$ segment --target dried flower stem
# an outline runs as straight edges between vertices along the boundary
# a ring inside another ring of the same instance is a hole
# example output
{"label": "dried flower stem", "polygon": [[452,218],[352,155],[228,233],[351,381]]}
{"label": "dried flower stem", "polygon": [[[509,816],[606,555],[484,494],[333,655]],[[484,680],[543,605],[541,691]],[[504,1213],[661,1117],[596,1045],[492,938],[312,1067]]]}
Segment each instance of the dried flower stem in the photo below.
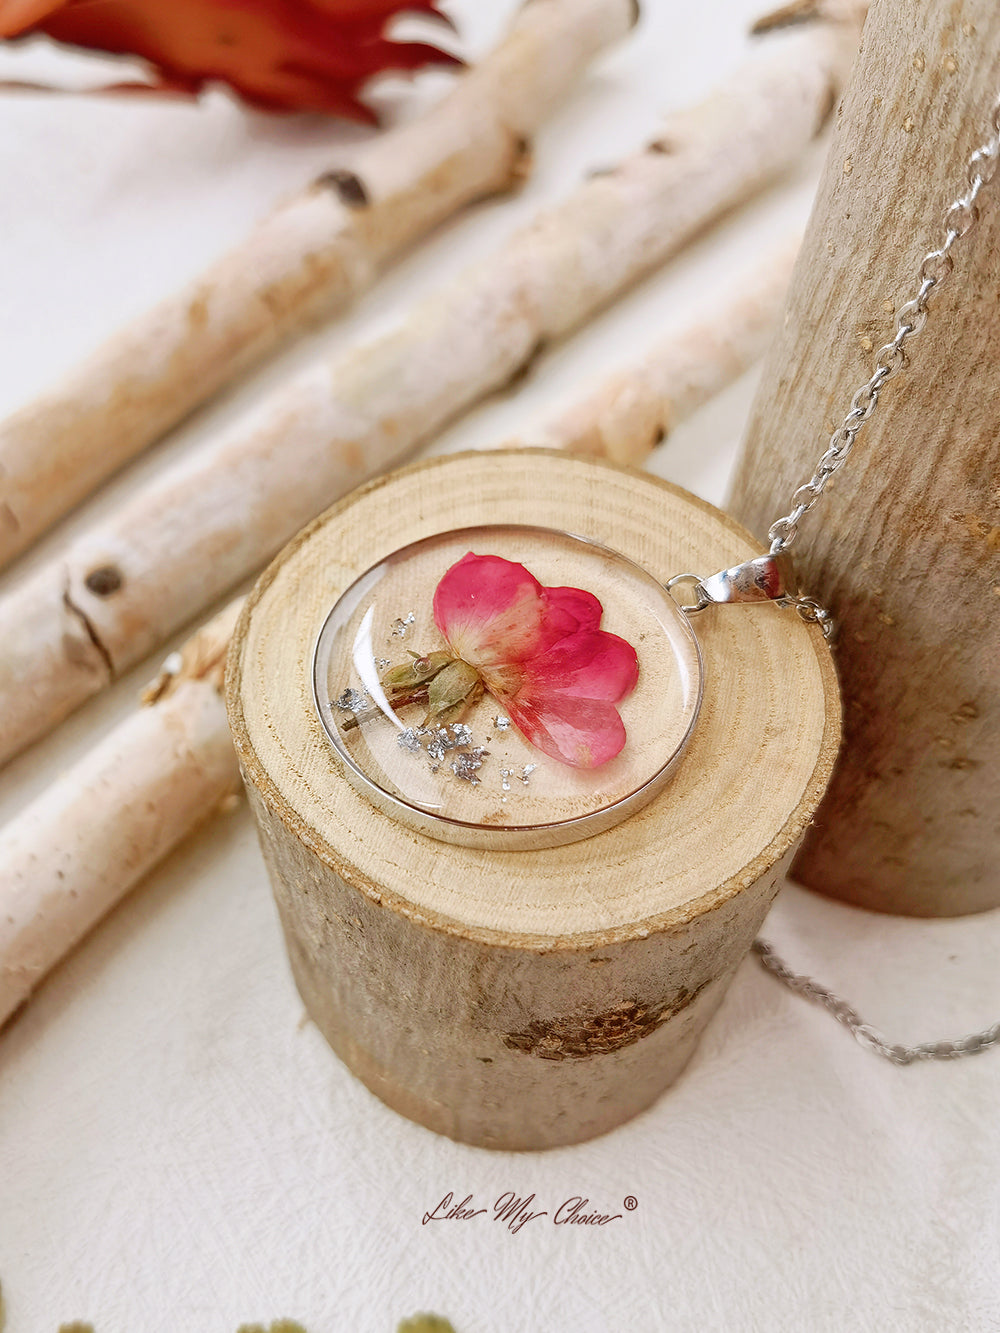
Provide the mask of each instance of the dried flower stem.
{"label": "dried flower stem", "polygon": [[242,371],[271,352],[280,342],[363,291],[400,251],[464,205],[514,186],[526,174],[530,138],[600,50],[627,32],[636,15],[632,0],[533,0],[520,12],[506,41],[461,78],[439,104],[413,122],[374,139],[352,157],[351,169],[328,172],[255,228],[248,238],[185,288],[124,328],[57,386],[0,425],[0,566],[8,561],[103,480]]}
{"label": "dried flower stem", "polygon": [[717,217],[793,163],[824,121],[845,70],[844,32],[819,24],[767,38],[762,49],[705,103],[672,117],[657,143],[581,186],[566,202],[514,236],[499,252],[417,306],[400,327],[349,354],[313,367],[272,398],[258,416],[184,459],[137,494],[117,515],[71,544],[62,558],[43,567],[0,602],[0,633],[6,649],[0,665],[0,760],[42,734],[274,552],[323,506],[400,459],[464,410],[529,367],[540,346],[573,330]]}
{"label": "dried flower stem", "polygon": [[[384,716],[382,710],[375,705],[368,709],[359,712],[355,711],[346,712],[340,721],[341,731],[348,732],[354,730],[359,726]],[[393,709],[405,707],[415,703],[426,704],[428,695],[427,687],[388,697],[388,702]]]}

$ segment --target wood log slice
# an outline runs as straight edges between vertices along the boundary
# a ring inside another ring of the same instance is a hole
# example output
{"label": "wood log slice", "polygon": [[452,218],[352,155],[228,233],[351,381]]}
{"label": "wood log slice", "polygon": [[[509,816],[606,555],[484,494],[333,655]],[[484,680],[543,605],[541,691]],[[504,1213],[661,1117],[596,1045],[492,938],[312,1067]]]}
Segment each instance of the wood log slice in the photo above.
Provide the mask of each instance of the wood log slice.
{"label": "wood log slice", "polygon": [[366,484],[308,526],[272,563],[249,598],[232,643],[226,687],[231,724],[298,986],[309,1013],[348,1067],[391,1107],[440,1133],[488,1148],[535,1149],[577,1142],[611,1129],[651,1104],[682,1070],[761,923],[829,778],[839,741],[839,704],[831,657],[819,631],[772,604],[708,609],[696,619],[706,674],[705,698],[691,740],[669,782],[639,814],[582,842],[531,851],[500,851],[447,844],[406,827],[377,808],[349,783],[320,723],[312,692],[312,655],[319,631],[334,601],[363,572],[408,542],[473,524],[533,524],[577,533],[617,550],[662,580],[682,571],[712,572],[760,553],[761,547],[729,517],[676,487],[622,466],[534,449],[458,455],[420,463]]}

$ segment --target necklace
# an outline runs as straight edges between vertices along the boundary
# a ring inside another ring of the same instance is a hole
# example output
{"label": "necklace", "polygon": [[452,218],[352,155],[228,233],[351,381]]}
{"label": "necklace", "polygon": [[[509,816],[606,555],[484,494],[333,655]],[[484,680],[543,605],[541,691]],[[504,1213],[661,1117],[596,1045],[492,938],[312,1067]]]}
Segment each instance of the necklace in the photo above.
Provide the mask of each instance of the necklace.
{"label": "necklace", "polygon": [[[929,299],[953,271],[952,247],[976,225],[978,196],[995,175],[1000,157],[1000,100],[992,110],[990,135],[970,156],[967,163],[967,190],[948,206],[944,216],[945,235],[939,248],[926,254],[918,269],[919,286],[915,297],[902,306],[896,317],[896,335],[880,349],[871,378],[854,394],[848,414],[834,434],[811,479],[794,493],[792,510],[770,527],[771,554],[780,555],[796,536],[800,519],[816,504],[830,476],[845,462],[863,425],[874,413],[882,386],[903,367],[905,341],[919,333],[926,323]],[[847,1001],[810,977],[795,973],[777,954],[769,941],[758,937],[751,948],[763,967],[793,992],[827,1010],[864,1048],[898,1066],[931,1060],[950,1060],[987,1051],[1000,1043],[1000,1022],[958,1038],[907,1045],[892,1042],[864,1020]],[[799,613],[820,622],[828,638],[834,628],[827,612],[809,599],[796,599]]]}
{"label": "necklace", "polygon": [[[378,807],[424,834],[461,845],[513,849],[556,846],[598,834],[643,808],[667,782],[697,723],[704,691],[702,656],[691,620],[711,608],[769,601],[818,627],[826,641],[834,634],[833,618],[818,600],[797,590],[789,553],[803,517],[815,507],[832,475],[846,462],[886,383],[904,368],[906,344],[924,328],[932,296],[953,271],[952,248],[975,224],[977,198],[995,173],[1000,152],[1000,104],[992,114],[991,133],[966,162],[967,188],[944,212],[944,240],[920,262],[916,294],[897,311],[895,336],[878,351],[871,377],[859,387],[812,475],[792,496],[790,511],[771,524],[769,552],[709,576],[681,572],[662,583],[626,556],[571,532],[511,524],[455,529],[403,547],[362,574],[336,601],[317,639],[313,662],[313,694],[322,725],[351,782]],[[487,763],[499,779],[485,795],[483,778]]]}

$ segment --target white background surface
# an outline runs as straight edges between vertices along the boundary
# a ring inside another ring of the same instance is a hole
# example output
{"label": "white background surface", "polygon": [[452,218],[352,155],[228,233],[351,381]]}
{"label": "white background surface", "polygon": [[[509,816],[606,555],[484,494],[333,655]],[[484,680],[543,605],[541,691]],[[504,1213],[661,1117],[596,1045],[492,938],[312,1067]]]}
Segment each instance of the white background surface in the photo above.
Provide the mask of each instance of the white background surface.
{"label": "white background surface", "polygon": [[[449,1317],[459,1333],[605,1333],[1000,1329],[999,1054],[899,1071],[864,1052],[839,1028],[746,961],[685,1076],[652,1110],[598,1142],[545,1154],[492,1154],[443,1140],[390,1112],[347,1073],[301,1014],[250,819],[243,804],[190,841],[93,934],[0,1037],[0,1270],[11,1333],[48,1333],[72,1318],[90,1319],[98,1333],[233,1333],[240,1321],[295,1317],[312,1333],[390,1333],[399,1319],[425,1307]],[[230,245],[280,197],[342,158],[368,132],[311,118],[273,119],[239,110],[219,94],[196,105],[6,95],[0,103],[0,240],[2,259],[0,413],[20,405],[122,322]],[[307,339],[132,468],[21,564],[26,569],[183,448],[254,401],[293,364],[394,322],[410,300],[491,247],[537,207],[650,136],[661,112],[699,97],[739,63],[755,0],[706,0],[694,7],[647,0],[645,22],[629,42],[603,60],[538,141],[536,175],[520,197],[475,209],[419,248],[345,319]],[[873,916],[787,887],[766,930],[796,967],[819,974],[898,1041],[935,1039],[985,1025],[1000,1011],[997,915],[929,923]],[[567,345],[546,356],[516,397],[497,398],[448,432],[434,450],[498,444],[647,342],[752,257],[756,244],[804,220],[818,165],[817,156],[798,175],[740,213]],[[720,503],[753,384],[739,383],[670,438],[653,462],[655,470]],[[156,664],[145,664],[0,775],[0,817],[8,817],[126,711]],[[555,1227],[544,1217],[514,1235],[493,1221],[420,1223],[447,1190],[487,1206],[507,1189],[535,1196],[544,1210],[577,1193],[611,1213],[632,1193],[638,1208],[605,1229]],[[489,45],[511,5],[455,4],[467,51]],[[407,115],[445,84],[441,74],[383,94],[394,114]],[[0,78],[54,70],[50,57],[0,52]]]}

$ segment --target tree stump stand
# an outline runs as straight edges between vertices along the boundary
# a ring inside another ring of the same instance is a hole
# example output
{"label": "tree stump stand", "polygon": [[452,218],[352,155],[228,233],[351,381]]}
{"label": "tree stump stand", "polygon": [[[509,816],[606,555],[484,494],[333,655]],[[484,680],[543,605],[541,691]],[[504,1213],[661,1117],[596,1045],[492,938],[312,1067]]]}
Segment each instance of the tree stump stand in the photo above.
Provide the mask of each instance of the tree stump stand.
{"label": "tree stump stand", "polygon": [[348,782],[321,726],[312,697],[311,664],[316,637],[333,602],[363,571],[403,545],[439,532],[479,524],[534,524],[578,533],[619,551],[663,580],[682,570],[712,572],[760,553],[760,546],[730,518],[679,489],[630,469],[541,450],[505,450],[432,459],[371,482],[320,517],[278,556],[252,592],[232,643],[226,692],[234,738],[279,909],[294,975],[307,1009],[339,1056],[384,1102],[427,1127],[471,1144],[502,1149],[537,1149],[580,1141],[609,1130],[647,1107],[680,1073],[749,947],[827,783],[839,743],[839,705],[831,657],[818,630],[770,604],[707,611],[696,624],[706,670],[705,699],[691,741],[666,787],[639,814],[589,839],[545,850],[498,852],[447,844],[406,828],[377,809]]}
{"label": "tree stump stand", "polygon": [[[978,227],[953,247],[954,272],[931,300],[926,328],[907,345],[904,372],[884,386],[877,411],[814,512],[805,518],[793,552],[803,589],[831,610],[839,626],[835,650],[844,703],[844,747],[826,798],[793,869],[797,881],[868,909],[918,916],[951,916],[1000,907],[1000,766],[997,762],[1000,681],[1000,178],[980,194]],[[777,516],[788,512],[794,488],[808,479],[860,386],[871,376],[877,350],[895,334],[894,312],[918,292],[920,260],[945,239],[944,210],[967,189],[966,160],[989,135],[992,108],[1000,91],[1000,9],[995,0],[874,0],[837,121],[814,210],[794,273],[785,318],[764,368],[730,502],[736,516],[762,537]]]}

